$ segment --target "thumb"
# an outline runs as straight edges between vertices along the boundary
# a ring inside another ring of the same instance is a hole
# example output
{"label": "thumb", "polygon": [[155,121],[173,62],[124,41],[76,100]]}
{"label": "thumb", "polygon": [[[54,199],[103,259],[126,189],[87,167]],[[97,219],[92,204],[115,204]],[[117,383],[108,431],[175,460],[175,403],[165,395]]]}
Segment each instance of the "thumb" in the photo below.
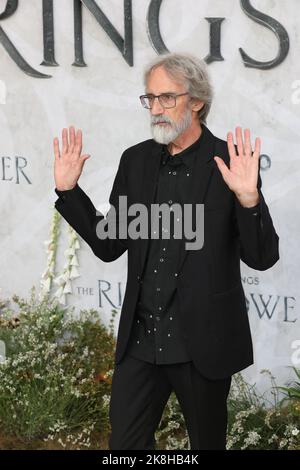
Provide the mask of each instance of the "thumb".
{"label": "thumb", "polygon": [[220,157],[216,156],[215,155],[214,159],[217,164],[218,167],[225,181],[227,181],[226,180],[230,174],[230,170],[229,169],[225,163]]}
{"label": "thumb", "polygon": [[92,156],[90,154],[86,154],[81,156],[82,163],[83,163]]}

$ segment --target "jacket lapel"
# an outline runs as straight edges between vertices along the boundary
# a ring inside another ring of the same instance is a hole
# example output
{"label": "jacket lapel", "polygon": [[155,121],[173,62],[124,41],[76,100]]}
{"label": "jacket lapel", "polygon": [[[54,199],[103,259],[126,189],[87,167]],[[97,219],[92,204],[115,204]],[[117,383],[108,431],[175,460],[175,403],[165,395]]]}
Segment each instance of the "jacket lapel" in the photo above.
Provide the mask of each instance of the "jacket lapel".
{"label": "jacket lapel", "polygon": [[[149,214],[151,209],[151,204],[154,203],[155,191],[156,186],[160,167],[161,159],[162,145],[154,141],[154,145],[151,151],[147,156],[145,162],[142,180],[140,196],[139,202],[146,206]],[[149,242],[149,238],[145,239],[139,239],[140,248],[139,253],[141,274],[143,269],[147,251]],[[148,220],[150,223],[150,216]],[[150,226],[149,229],[150,234]]]}
{"label": "jacket lapel", "polygon": [[[203,124],[203,133],[204,131],[201,147],[195,161],[195,166],[194,173],[190,190],[184,202],[192,204],[204,204],[205,198],[212,175],[216,165],[214,161],[215,137]],[[183,232],[183,237],[181,243],[177,268],[177,273],[179,273],[186,258],[186,257],[191,250],[186,250],[185,243],[191,241],[185,237]]]}
{"label": "jacket lapel", "polygon": [[[195,161],[195,168],[191,186],[189,192],[186,196],[184,203],[204,203],[205,197],[212,174],[215,167],[214,160],[215,137],[204,124],[202,125],[203,131],[203,137],[201,147]],[[155,189],[157,183],[161,159],[162,145],[155,142],[150,154],[146,157],[144,168],[139,202],[145,205],[150,213],[152,203],[154,203]],[[140,255],[140,273],[142,273],[145,261],[149,239],[139,239],[140,247],[139,253]],[[181,243],[178,262],[177,273],[181,270],[184,261],[190,250],[185,250],[185,242],[190,240],[184,238],[184,232]]]}

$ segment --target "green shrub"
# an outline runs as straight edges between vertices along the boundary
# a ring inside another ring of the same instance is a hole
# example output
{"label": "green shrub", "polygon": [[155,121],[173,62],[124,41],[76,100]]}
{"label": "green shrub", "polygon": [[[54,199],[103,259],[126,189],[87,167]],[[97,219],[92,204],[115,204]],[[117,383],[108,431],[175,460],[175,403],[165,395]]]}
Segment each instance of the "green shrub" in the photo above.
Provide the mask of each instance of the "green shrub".
{"label": "green shrub", "polygon": [[[37,301],[33,288],[29,302],[16,296],[12,297],[19,309],[16,313],[9,306],[2,307],[2,314],[0,318],[0,338],[6,345],[6,361],[0,365],[0,424],[2,433],[30,439],[36,438],[52,440],[59,435],[69,436],[69,440],[78,446],[82,445],[89,446],[91,433],[94,429],[106,433],[109,426],[107,412],[113,366],[113,354],[115,343],[113,335],[102,323],[96,310],[82,310],[77,317],[71,312],[48,300]],[[79,440],[75,437],[76,433],[82,434]]]}
{"label": "green shrub", "polygon": [[[8,437],[9,447],[14,448],[10,438],[15,438],[17,447],[30,448],[35,445],[39,448],[48,448],[107,448],[108,434],[110,430],[108,415],[114,360],[115,339],[114,334],[114,318],[117,313],[114,309],[108,328],[102,323],[96,310],[81,310],[76,317],[73,309],[63,308],[48,299],[38,300],[33,289],[29,301],[12,296],[18,310],[12,309],[9,302],[0,301],[0,338],[6,345],[6,361],[0,364],[0,429],[2,436]],[[270,371],[261,371],[270,375],[272,401],[257,392],[256,386],[248,384],[241,374],[234,374],[228,401],[228,430],[227,449],[300,449],[300,382],[295,381],[288,387],[278,387]],[[183,415],[174,392],[172,392],[164,411],[156,435],[157,449],[189,449],[189,441]],[[300,380],[300,370],[294,369],[296,376]],[[285,393],[284,398],[280,398],[280,391]]]}

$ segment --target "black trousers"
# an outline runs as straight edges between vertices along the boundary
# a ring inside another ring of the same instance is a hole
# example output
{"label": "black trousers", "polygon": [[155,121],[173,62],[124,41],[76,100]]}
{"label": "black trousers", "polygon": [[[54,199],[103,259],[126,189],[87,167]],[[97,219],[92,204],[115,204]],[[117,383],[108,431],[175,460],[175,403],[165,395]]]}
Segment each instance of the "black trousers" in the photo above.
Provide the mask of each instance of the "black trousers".
{"label": "black trousers", "polygon": [[210,380],[202,376],[191,361],[183,363],[162,365],[148,363],[125,354],[120,363],[116,365],[113,373],[109,414],[111,429],[111,433],[109,437],[109,450],[155,450],[155,432],[159,425],[165,407],[172,391],[175,392],[184,417],[189,437],[191,450],[224,450],[226,446],[227,414],[227,399],[231,382],[231,377],[220,380]]}

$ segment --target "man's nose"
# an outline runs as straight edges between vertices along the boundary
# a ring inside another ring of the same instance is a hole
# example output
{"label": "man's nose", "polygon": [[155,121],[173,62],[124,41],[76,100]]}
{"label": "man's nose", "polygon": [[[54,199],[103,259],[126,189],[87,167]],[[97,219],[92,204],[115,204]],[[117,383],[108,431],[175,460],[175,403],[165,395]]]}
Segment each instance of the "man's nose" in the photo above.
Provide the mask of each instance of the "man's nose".
{"label": "man's nose", "polygon": [[164,112],[164,108],[160,103],[158,97],[155,97],[153,101],[152,107],[151,110],[152,115],[158,115],[163,113]]}

